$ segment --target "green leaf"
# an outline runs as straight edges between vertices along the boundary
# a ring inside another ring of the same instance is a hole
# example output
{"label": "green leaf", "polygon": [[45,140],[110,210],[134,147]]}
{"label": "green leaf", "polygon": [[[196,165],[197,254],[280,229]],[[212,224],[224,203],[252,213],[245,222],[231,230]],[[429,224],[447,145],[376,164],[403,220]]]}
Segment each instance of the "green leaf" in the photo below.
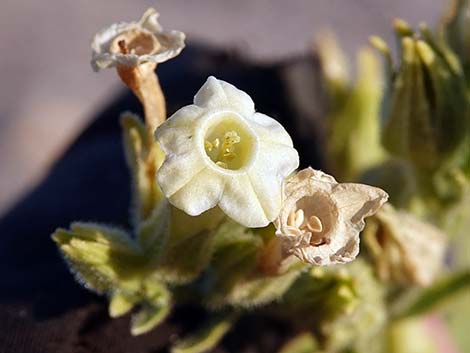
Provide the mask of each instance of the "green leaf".
{"label": "green leaf", "polygon": [[108,308],[109,314],[112,318],[116,318],[124,315],[128,313],[134,306],[138,300],[135,296],[128,295],[124,293],[119,291],[115,291],[111,296],[109,306]]}
{"label": "green leaf", "polygon": [[281,349],[278,353],[319,353],[320,351],[317,343],[314,337],[311,333],[307,332],[300,334],[287,342]]}
{"label": "green leaf", "polygon": [[437,166],[437,150],[435,133],[431,119],[431,108],[427,99],[424,79],[421,64],[417,52],[415,40],[406,36],[402,41],[403,52],[400,69],[393,84],[391,108],[384,131],[383,140],[384,144],[389,151],[395,155],[411,162],[419,169],[429,171]]}
{"label": "green leaf", "polygon": [[281,297],[290,287],[305,266],[300,260],[294,259],[283,266],[282,273],[278,274],[266,273],[260,268],[260,257],[264,248],[264,238],[267,243],[274,235],[274,229],[268,228],[264,231],[260,230],[255,231],[246,228],[232,221],[228,221],[220,229],[216,236],[215,253],[209,269],[206,273],[206,279],[211,285],[205,298],[208,306],[212,308],[218,308],[229,305],[239,308],[250,308],[254,306],[265,305]]}
{"label": "green leaf", "polygon": [[195,333],[179,342],[171,349],[171,353],[200,353],[209,351],[215,347],[232,326],[235,319],[234,315],[220,313],[215,315],[207,322]]}
{"label": "green leaf", "polygon": [[386,337],[386,353],[437,353],[437,350],[433,341],[433,339],[427,331],[424,322],[416,319],[400,320],[392,324],[387,328]]}
{"label": "green leaf", "polygon": [[220,227],[215,236],[215,241],[214,248],[216,249],[214,255],[208,275],[212,284],[211,288],[207,301],[208,305],[212,307],[219,307],[227,303],[226,301],[227,297],[237,282],[254,269],[257,264],[259,251],[263,243],[260,236],[255,236],[252,231],[230,220],[228,220]]}
{"label": "green leaf", "polygon": [[315,40],[316,49],[322,73],[322,77],[329,95],[333,106],[342,105],[347,95],[348,87],[350,82],[348,61],[337,40],[333,33],[328,31],[323,31]]}
{"label": "green leaf", "polygon": [[380,140],[380,112],[383,93],[383,77],[380,62],[371,49],[365,48],[358,53],[358,69],[357,82],[347,93],[344,103],[333,107],[328,118],[329,143],[328,148],[328,159],[337,177],[344,182],[354,180],[366,170],[384,161],[385,153]]}
{"label": "green leaf", "polygon": [[135,336],[143,334],[149,332],[163,322],[170,312],[171,308],[168,306],[155,306],[147,304],[143,304],[142,308],[137,313],[132,316],[131,325],[131,334]]}
{"label": "green leaf", "polygon": [[140,251],[139,247],[135,245],[126,233],[118,229],[92,223],[72,223],[70,231],[63,229],[58,229],[52,236],[62,254],[69,264],[71,270],[79,282],[89,289],[99,293],[112,292],[117,289],[131,293],[138,289],[141,278],[145,271],[145,260]]}
{"label": "green leaf", "polygon": [[424,41],[417,41],[417,50],[426,72],[430,79],[430,83],[433,96],[429,98],[433,100],[433,109],[430,113],[430,119],[436,132],[436,137],[438,145],[438,150],[442,158],[448,158],[449,154],[458,149],[464,138],[469,133],[470,113],[470,106],[467,95],[465,91],[465,82],[462,71],[455,73],[451,70],[451,66],[446,62],[445,57]]}
{"label": "green leaf", "polygon": [[164,320],[169,314],[171,310],[171,295],[165,285],[157,281],[149,279],[144,284],[144,300],[139,311],[132,316],[131,325],[131,335],[140,335],[148,332],[164,321]]}
{"label": "green leaf", "polygon": [[282,297],[291,286],[300,274],[302,267],[289,269],[285,274],[277,275],[269,275],[271,276],[250,274],[244,278],[240,278],[232,287],[229,291],[221,295],[215,296],[211,299],[211,305],[219,304],[217,305],[227,304],[241,308],[251,308],[270,303]]}
{"label": "green leaf", "polygon": [[156,270],[156,275],[166,282],[176,284],[184,284],[192,281],[206,268],[211,259],[213,250],[213,243],[214,233],[210,231],[204,232],[204,231],[190,237],[182,243],[169,247],[162,262]]}
{"label": "green leaf", "polygon": [[401,319],[413,316],[421,315],[436,308],[439,305],[445,302],[461,291],[470,289],[470,269],[466,269],[452,274],[436,282],[431,286],[421,291],[418,296],[407,305],[396,313],[394,319]]}
{"label": "green leaf", "polygon": [[380,52],[385,60],[385,70],[387,74],[386,76],[388,80],[386,81],[393,79],[393,65],[391,51],[389,47],[385,41],[381,38],[377,36],[373,36],[369,37],[369,42],[374,48]]}
{"label": "green leaf", "polygon": [[410,25],[405,21],[401,19],[397,18],[396,17],[393,21],[393,22],[395,33],[399,40],[405,37],[413,36],[414,32],[414,31]]}
{"label": "green leaf", "polygon": [[170,233],[170,213],[171,209],[167,200],[162,200],[154,209],[152,213],[148,219],[140,223],[138,231],[138,240],[144,252],[149,259],[151,265],[159,262],[167,246],[168,240]]}
{"label": "green leaf", "polygon": [[359,258],[352,262],[341,266],[321,267],[314,267],[302,274],[283,297],[277,308],[291,319],[295,318],[305,327],[315,327],[321,337],[321,348],[329,352],[339,352],[347,348],[356,350],[360,352],[378,352],[383,338],[380,334],[386,320],[386,310],[384,300],[383,286],[378,283],[369,264]]}
{"label": "green leaf", "polygon": [[468,28],[470,28],[470,4],[469,0],[451,0],[449,3],[449,8],[447,12],[444,16],[439,31],[440,38],[446,47],[452,48],[452,50],[458,57],[464,69],[467,81],[467,87],[470,92],[470,36]]}
{"label": "green leaf", "polygon": [[130,170],[132,179],[133,215],[133,221],[136,228],[142,220],[146,220],[152,213],[157,204],[164,198],[156,180],[156,173],[164,159],[164,155],[158,144],[154,139],[152,134],[147,129],[143,122],[134,114],[128,112],[121,114],[121,124],[123,131],[124,148],[127,162]]}
{"label": "green leaf", "polygon": [[193,217],[186,214],[182,211],[172,207],[171,210],[171,228],[170,237],[163,257],[155,273],[163,280],[169,283],[178,284],[183,284],[192,281],[204,271],[208,265],[212,257],[214,248],[214,241],[218,236],[218,228],[225,217],[219,208],[214,208],[206,212],[199,216]]}

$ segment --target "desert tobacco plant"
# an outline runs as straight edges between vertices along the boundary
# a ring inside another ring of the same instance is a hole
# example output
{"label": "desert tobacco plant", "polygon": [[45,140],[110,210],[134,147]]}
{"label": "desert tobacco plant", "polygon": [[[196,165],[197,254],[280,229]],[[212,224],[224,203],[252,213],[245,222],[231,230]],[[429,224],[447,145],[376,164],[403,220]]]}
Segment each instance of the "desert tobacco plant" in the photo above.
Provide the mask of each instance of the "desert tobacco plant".
{"label": "desert tobacco plant", "polygon": [[[465,46],[456,12],[447,18],[438,40],[422,25],[420,36],[402,21],[394,23],[401,45],[400,65],[394,68],[387,44],[375,36],[371,41],[387,59],[385,73],[371,48],[360,50],[357,83],[350,84],[343,54],[331,35],[322,36],[317,47],[329,101],[327,163],[340,182],[327,173],[310,168],[298,170],[299,156],[287,131],[276,120],[256,111],[252,98],[232,85],[211,75],[195,95],[194,101],[167,118],[165,100],[155,70],[158,64],[177,56],[184,47],[185,34],[177,31],[164,31],[158,22],[158,12],[149,8],[138,22],[115,24],[97,34],[92,43],[92,65],[95,70],[115,67],[119,76],[143,104],[145,119],[126,111],[121,116],[124,149],[132,183],[131,229],[126,231],[102,224],[75,222],[67,229],[58,228],[52,236],[73,274],[86,288],[109,297],[109,313],[112,318],[131,313],[131,333],[139,336],[160,325],[172,312],[173,308],[189,302],[204,308],[207,317],[197,330],[173,342],[172,353],[196,353],[212,350],[235,323],[247,313],[261,314],[291,323],[293,336],[278,352],[406,352],[398,342],[410,332],[419,332],[420,315],[470,283],[468,268],[440,279],[447,243],[445,219],[459,220],[468,209],[468,150],[469,94],[463,67],[469,61],[458,56]],[[448,30],[460,50],[451,49],[444,37]],[[393,203],[385,205],[389,191]],[[360,248],[361,231],[366,245]]]}

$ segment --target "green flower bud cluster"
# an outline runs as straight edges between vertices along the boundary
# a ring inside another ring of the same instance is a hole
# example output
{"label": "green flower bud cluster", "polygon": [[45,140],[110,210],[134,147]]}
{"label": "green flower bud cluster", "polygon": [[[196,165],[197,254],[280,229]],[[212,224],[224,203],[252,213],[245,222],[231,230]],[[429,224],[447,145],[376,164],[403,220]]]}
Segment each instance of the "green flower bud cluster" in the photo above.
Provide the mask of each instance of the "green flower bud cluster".
{"label": "green flower bud cluster", "polygon": [[414,31],[408,24],[401,20],[396,20],[394,24],[399,47],[399,62],[396,67],[391,67],[390,50],[379,38],[373,37],[370,42],[386,56],[390,75],[390,93],[384,105],[385,120],[382,138],[383,144],[392,155],[408,162],[412,165],[416,178],[421,197],[437,199],[440,203],[460,198],[470,183],[470,96],[466,86],[463,65],[456,53],[451,49],[443,34],[437,36],[433,35],[426,25],[422,24],[418,31]]}

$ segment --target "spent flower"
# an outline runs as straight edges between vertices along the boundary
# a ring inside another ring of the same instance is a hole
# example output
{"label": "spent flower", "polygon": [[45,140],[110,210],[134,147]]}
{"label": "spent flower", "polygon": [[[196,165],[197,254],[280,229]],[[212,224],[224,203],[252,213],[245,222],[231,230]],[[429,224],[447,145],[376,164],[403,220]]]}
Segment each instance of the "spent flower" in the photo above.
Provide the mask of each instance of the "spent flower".
{"label": "spent flower", "polygon": [[178,31],[164,31],[158,21],[158,14],[155,9],[149,8],[139,21],[130,23],[122,22],[113,24],[97,33],[92,41],[92,67],[96,71],[102,68],[116,67],[117,73],[121,79],[137,97],[142,104],[144,109],[147,128],[152,137],[155,130],[167,117],[165,99],[157,76],[154,72],[158,64],[166,61],[178,55],[184,47],[185,34]]}
{"label": "spent flower", "polygon": [[[104,68],[114,67],[118,65],[131,66],[136,66],[147,62],[158,63],[164,62],[178,55],[184,47],[185,33],[176,30],[166,31],[162,28],[158,21],[159,14],[154,8],[149,8],[138,22],[122,22],[113,24],[97,33],[94,38],[92,44],[93,55],[91,64],[95,71]],[[127,52],[122,52],[125,45]]]}
{"label": "spent flower", "polygon": [[298,167],[299,159],[289,135],[277,121],[263,114],[256,112],[253,101],[247,94],[228,83],[210,76],[194,98],[194,104],[183,107],[157,129],[156,137],[167,157],[156,176],[163,192],[173,205],[194,216],[216,206],[231,218],[246,227],[263,227],[275,219],[279,213],[281,205],[283,180]]}
{"label": "spent flower", "polygon": [[354,260],[359,251],[359,234],[364,227],[364,218],[373,215],[388,199],[387,193],[378,188],[356,183],[339,183],[331,176],[311,168],[306,168],[285,182],[285,197],[280,214],[275,223],[277,229],[276,234],[283,240],[283,248],[286,254],[293,254],[305,262],[317,265],[329,265],[337,263],[344,263]]}
{"label": "spent flower", "polygon": [[424,222],[404,211],[397,211],[391,206],[387,205],[368,223],[365,233],[366,243],[370,249],[376,265],[378,274],[381,279],[404,284],[414,284],[425,286],[430,285],[443,266],[446,246],[446,237],[440,230],[431,224]]}

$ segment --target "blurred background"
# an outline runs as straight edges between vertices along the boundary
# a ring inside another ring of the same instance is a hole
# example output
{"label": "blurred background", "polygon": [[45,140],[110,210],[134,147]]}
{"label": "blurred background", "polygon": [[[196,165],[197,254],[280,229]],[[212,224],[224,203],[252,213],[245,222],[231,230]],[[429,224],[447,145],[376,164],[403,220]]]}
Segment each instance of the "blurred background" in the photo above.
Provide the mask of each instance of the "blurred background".
{"label": "blurred background", "polygon": [[310,51],[313,35],[323,28],[330,28],[336,33],[342,45],[351,56],[360,45],[365,45],[370,34],[378,34],[391,43],[393,35],[390,23],[393,18],[400,17],[415,25],[420,21],[425,21],[432,26],[437,21],[445,6],[445,1],[413,0],[289,0],[204,0],[194,1],[168,0],[152,1],[148,0],[78,1],[50,0],[44,1],[2,0],[0,4],[0,75],[1,79],[0,98],[0,214],[5,213],[12,204],[36,184],[63,150],[86,125],[97,110],[106,105],[122,86],[112,69],[97,74],[92,72],[90,65],[90,41],[96,31],[116,21],[138,19],[147,7],[153,6],[162,14],[161,23],[165,28],[186,31],[188,43],[203,43],[217,48],[234,49],[249,59],[259,62],[270,62],[284,60]]}

